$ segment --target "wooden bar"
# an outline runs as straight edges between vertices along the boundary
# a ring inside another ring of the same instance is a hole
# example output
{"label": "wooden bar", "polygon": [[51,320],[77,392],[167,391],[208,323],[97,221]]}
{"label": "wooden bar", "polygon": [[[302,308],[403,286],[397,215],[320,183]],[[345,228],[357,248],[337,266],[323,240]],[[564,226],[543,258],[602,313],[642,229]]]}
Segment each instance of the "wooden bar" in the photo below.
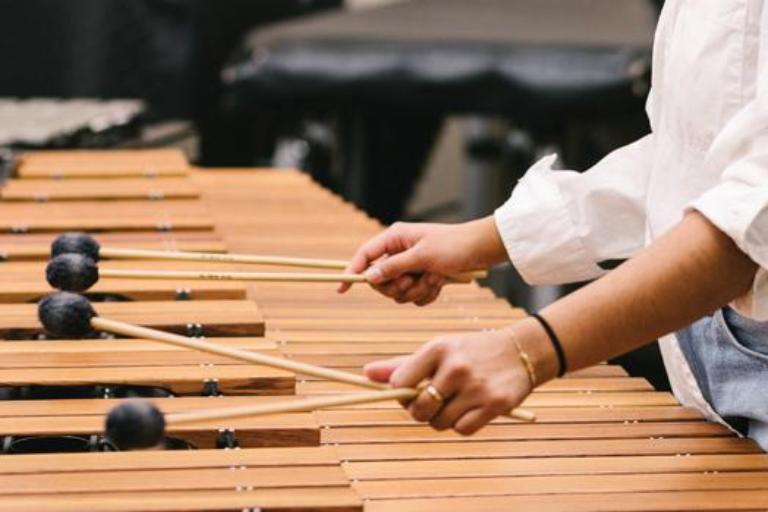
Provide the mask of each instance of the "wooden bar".
{"label": "wooden bar", "polygon": [[130,385],[151,387],[170,391],[176,395],[199,395],[205,392],[208,383],[215,382],[218,391],[228,395],[295,394],[295,384],[293,375],[284,371],[248,365],[210,365],[206,362],[195,365],[175,365],[170,362],[165,364],[143,365],[137,363],[131,366],[109,366],[57,367],[0,369],[0,381],[5,386],[15,387],[26,386],[44,386],[57,387],[98,385],[111,386]]}
{"label": "wooden bar", "polygon": [[[199,324],[204,334],[212,336],[260,336],[264,334],[264,322],[256,305],[249,301],[226,300],[222,301],[190,301],[140,302],[124,303],[108,302],[96,304],[95,308],[100,315],[122,321],[187,335],[190,327]],[[43,328],[37,319],[37,304],[0,304],[0,337],[11,338],[44,335]]]}
{"label": "wooden bar", "polygon": [[[100,233],[98,237],[101,243],[114,247],[134,248],[155,250],[217,252],[226,252],[226,244],[210,230],[195,230],[170,232],[146,231],[137,230],[129,232],[108,232]],[[58,233],[30,233],[26,234],[0,234],[0,260],[6,261],[49,260],[51,253],[51,244]]]}
{"label": "wooden bar", "polygon": [[116,182],[100,179],[82,179],[75,182],[55,179],[27,180],[12,180],[0,190],[0,199],[4,201],[34,201],[38,202],[88,200],[140,200],[193,199],[199,197],[200,193],[199,189],[188,180],[183,178],[162,178],[151,180],[139,178],[122,179]]}
{"label": "wooden bar", "polygon": [[0,505],[0,511],[34,510],[40,512],[81,512],[85,510],[104,512],[190,512],[195,511],[230,512],[241,512],[245,510],[257,510],[265,512],[294,512],[298,511],[317,512],[361,512],[363,508],[359,495],[348,487],[307,488],[301,487],[286,489],[262,489],[246,487],[242,489],[213,491],[160,491],[93,493],[59,496],[34,495],[30,496],[4,497]]}
{"label": "wooden bar", "polygon": [[118,178],[137,176],[151,178],[165,176],[186,176],[190,167],[181,151],[170,149],[154,149],[149,150],[95,150],[31,151],[23,154],[16,173],[19,178],[31,179]]}
{"label": "wooden bar", "polygon": [[[85,293],[90,298],[98,300],[104,297],[116,298],[120,300],[139,301],[207,300],[232,300],[245,299],[247,295],[247,287],[240,282],[228,281],[179,280],[121,279],[100,278],[98,282]],[[46,295],[55,291],[46,281],[42,272],[36,276],[12,274],[13,268],[6,268],[9,273],[0,275],[0,303],[10,304],[37,301]]]}
{"label": "wooden bar", "polygon": [[149,204],[145,201],[130,201],[126,200],[107,206],[102,201],[76,201],[37,203],[33,202],[5,202],[0,210],[0,232],[17,233],[84,231],[100,232],[107,231],[144,231],[209,230],[213,228],[213,223],[204,207],[198,201],[192,200],[163,201]]}

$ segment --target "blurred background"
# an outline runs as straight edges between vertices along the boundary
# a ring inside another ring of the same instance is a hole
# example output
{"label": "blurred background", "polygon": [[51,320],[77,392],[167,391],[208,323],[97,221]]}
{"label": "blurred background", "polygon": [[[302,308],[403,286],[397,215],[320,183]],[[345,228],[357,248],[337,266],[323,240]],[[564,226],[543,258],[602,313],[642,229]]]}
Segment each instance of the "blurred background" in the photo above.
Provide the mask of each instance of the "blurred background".
{"label": "blurred background", "polygon": [[[0,162],[12,160],[14,152],[27,148],[180,146],[193,162],[206,167],[261,166],[301,169],[386,224],[399,219],[422,221],[459,221],[489,214],[507,198],[516,181],[536,158],[557,151],[562,166],[582,171],[613,149],[648,132],[643,106],[649,87],[652,37],[662,2],[649,0],[23,0],[3,0],[0,27]],[[568,291],[569,287],[529,288],[509,266],[494,271],[486,284],[513,303],[534,310]],[[652,349],[634,357],[658,386],[665,387],[656,355]]]}

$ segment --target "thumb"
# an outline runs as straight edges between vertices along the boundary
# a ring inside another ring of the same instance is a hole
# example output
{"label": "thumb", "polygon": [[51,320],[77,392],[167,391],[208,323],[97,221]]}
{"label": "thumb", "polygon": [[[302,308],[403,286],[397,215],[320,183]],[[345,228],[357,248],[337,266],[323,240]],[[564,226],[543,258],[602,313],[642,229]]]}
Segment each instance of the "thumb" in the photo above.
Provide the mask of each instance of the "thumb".
{"label": "thumb", "polygon": [[395,279],[405,274],[410,273],[419,272],[423,270],[423,264],[420,252],[415,246],[405,251],[380,260],[370,267],[366,272],[367,279],[373,284],[378,284]]}
{"label": "thumb", "polygon": [[370,379],[374,381],[388,383],[391,375],[403,362],[407,356],[401,356],[394,358],[372,362],[365,365],[364,370],[365,375]]}

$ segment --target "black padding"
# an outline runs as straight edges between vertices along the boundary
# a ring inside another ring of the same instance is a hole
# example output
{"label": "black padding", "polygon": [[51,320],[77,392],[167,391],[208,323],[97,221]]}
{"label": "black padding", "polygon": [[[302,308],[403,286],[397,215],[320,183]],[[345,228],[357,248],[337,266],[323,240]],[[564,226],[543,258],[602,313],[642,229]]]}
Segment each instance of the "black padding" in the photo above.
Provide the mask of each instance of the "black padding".
{"label": "black padding", "polygon": [[94,260],[81,254],[73,253],[65,253],[54,257],[48,264],[46,268],[46,278],[48,282],[52,287],[63,291],[78,292],[82,292],[88,290],[98,281],[99,277],[98,266]]}
{"label": "black padding", "polygon": [[87,298],[79,294],[68,292],[57,292],[44,297],[38,304],[38,317],[47,332],[57,337],[66,338],[81,338],[89,334],[92,330],[90,320],[97,315]]}
{"label": "black padding", "polygon": [[51,246],[51,257],[55,257],[61,254],[74,253],[82,254],[89,257],[95,261],[99,261],[100,253],[100,245],[94,238],[86,233],[78,232],[70,232],[58,236],[53,242]]}
{"label": "black padding", "polygon": [[130,450],[150,448],[159,445],[164,438],[165,422],[163,414],[150,402],[135,400],[130,400],[112,409],[106,418],[105,429],[106,437],[113,445],[122,450]]}

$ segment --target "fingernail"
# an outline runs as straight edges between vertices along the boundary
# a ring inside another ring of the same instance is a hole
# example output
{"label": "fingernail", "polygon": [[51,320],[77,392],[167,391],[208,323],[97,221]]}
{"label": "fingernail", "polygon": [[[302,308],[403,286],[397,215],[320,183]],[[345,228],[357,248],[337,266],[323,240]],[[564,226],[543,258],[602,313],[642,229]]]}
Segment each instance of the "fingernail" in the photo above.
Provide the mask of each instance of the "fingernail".
{"label": "fingernail", "polygon": [[383,281],[383,275],[380,268],[378,266],[374,266],[366,271],[366,277],[368,281],[374,284],[377,284]]}

